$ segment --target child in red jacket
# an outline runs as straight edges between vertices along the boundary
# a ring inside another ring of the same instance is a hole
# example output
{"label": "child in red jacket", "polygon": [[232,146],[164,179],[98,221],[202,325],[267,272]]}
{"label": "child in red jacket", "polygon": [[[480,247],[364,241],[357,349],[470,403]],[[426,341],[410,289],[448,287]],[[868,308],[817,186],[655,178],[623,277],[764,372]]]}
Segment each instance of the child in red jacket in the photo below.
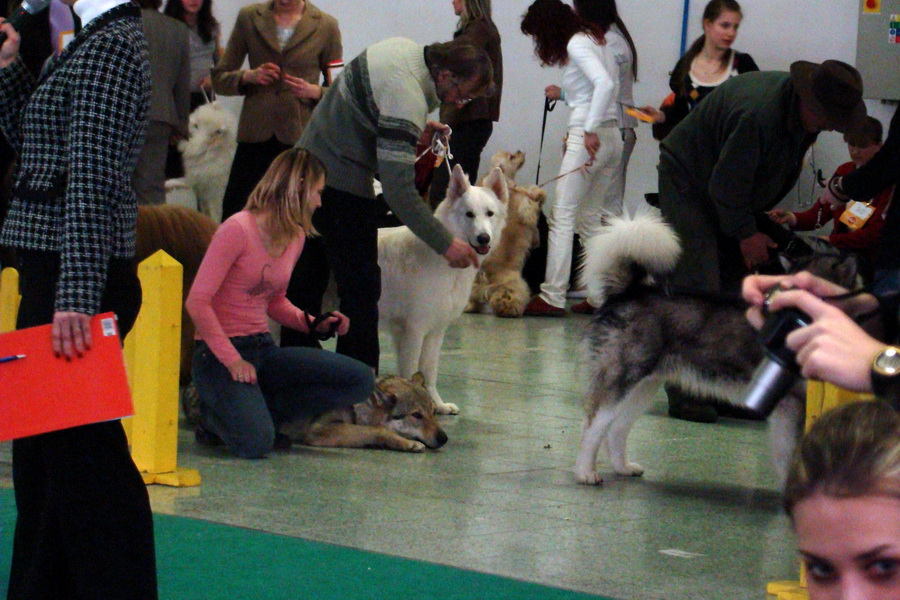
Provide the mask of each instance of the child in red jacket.
{"label": "child in red jacket", "polygon": [[[874,261],[886,215],[893,192],[893,186],[876,195],[869,204],[853,208],[850,203],[833,206],[821,198],[808,210],[801,212],[791,212],[781,209],[775,209],[769,212],[770,219],[776,223],[785,225],[796,231],[808,231],[817,230],[833,220],[834,226],[831,234],[818,236],[840,249],[854,251],[861,259],[864,272],[870,271]],[[879,120],[869,116],[860,129],[843,135],[852,161],[840,165],[833,176],[843,176],[864,165],[875,155],[882,146],[883,128]],[[856,217],[843,216],[849,209]]]}

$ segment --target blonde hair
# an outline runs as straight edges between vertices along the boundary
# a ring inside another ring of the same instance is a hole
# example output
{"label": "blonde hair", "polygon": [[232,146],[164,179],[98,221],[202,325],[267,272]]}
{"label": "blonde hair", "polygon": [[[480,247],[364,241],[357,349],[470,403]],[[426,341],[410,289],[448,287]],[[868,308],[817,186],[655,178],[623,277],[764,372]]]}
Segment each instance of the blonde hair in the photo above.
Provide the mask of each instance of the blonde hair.
{"label": "blonde hair", "polygon": [[462,29],[471,22],[483,19],[490,21],[492,18],[491,0],[463,0],[463,10],[458,25],[458,29]]}
{"label": "blonde hair", "polygon": [[848,403],[824,414],[800,441],[787,480],[784,497],[784,507],[790,516],[798,503],[818,493],[837,498],[850,498],[871,495],[884,495],[900,498],[900,415],[888,405],[880,401]]}
{"label": "blonde hair", "polygon": [[322,161],[306,149],[293,148],[283,152],[277,156],[250,195],[244,208],[254,213],[266,212],[270,215],[268,223],[273,242],[282,243],[294,238],[302,231],[308,236],[318,235],[311,222],[313,210],[310,206],[308,200],[311,188],[325,178],[326,169]]}

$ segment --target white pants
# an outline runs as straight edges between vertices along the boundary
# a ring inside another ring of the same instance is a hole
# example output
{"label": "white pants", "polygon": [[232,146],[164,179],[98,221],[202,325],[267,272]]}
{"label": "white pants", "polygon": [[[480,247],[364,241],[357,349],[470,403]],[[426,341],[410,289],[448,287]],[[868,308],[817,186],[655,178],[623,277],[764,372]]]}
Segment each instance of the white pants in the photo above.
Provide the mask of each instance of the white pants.
{"label": "white pants", "polygon": [[[565,295],[569,285],[572,261],[573,236],[576,232],[580,235],[582,244],[598,233],[606,217],[622,215],[627,164],[635,144],[635,135],[632,129],[621,130],[616,127],[604,127],[597,130],[600,146],[592,166],[565,176],[558,180],[555,200],[548,220],[549,230],[546,271],[540,294],[541,298],[549,304],[561,308],[565,306]],[[571,127],[568,131],[565,152],[560,169],[560,176],[585,164],[590,159],[584,145],[584,132],[582,127]]]}

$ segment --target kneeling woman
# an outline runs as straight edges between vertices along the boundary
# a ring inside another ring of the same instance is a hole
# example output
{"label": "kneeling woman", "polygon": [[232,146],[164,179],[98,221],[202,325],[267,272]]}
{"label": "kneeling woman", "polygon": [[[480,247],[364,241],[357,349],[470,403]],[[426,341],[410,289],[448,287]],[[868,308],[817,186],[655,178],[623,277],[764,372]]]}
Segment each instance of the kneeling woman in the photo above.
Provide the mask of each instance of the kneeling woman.
{"label": "kneeling woman", "polygon": [[[264,456],[274,447],[278,425],[299,416],[314,414],[364,401],[374,388],[374,374],[368,366],[349,357],[322,350],[298,347],[278,348],[269,332],[267,316],[284,326],[309,334],[311,319],[285,298],[286,287],[307,235],[314,234],[310,219],[321,203],[320,196],[325,177],[325,167],[314,155],[303,149],[289,149],[278,156],[250,196],[244,210],[227,219],[216,231],[196,277],[185,305],[197,328],[192,374],[201,402],[201,422],[197,430],[198,442],[219,439],[235,454],[249,459]],[[320,333],[333,330],[340,336],[349,331],[348,317],[336,312],[317,326]]]}

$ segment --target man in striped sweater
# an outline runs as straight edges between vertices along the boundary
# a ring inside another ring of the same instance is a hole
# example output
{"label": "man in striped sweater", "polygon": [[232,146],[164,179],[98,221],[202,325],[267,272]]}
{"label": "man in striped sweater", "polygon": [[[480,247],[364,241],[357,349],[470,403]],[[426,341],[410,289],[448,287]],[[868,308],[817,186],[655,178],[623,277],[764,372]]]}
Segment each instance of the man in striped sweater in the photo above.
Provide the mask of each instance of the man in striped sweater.
{"label": "man in striped sweater", "polygon": [[[380,296],[380,272],[377,262],[376,204],[372,185],[376,172],[383,187],[385,199],[396,216],[454,268],[477,266],[477,255],[466,241],[454,237],[432,214],[414,187],[414,168],[417,142],[429,143],[435,132],[448,129],[439,123],[427,121],[427,115],[443,102],[462,106],[474,98],[494,92],[492,63],[484,51],[462,40],[422,47],[409,39],[391,38],[370,46],[346,66],[319,103],[297,145],[311,151],[327,165],[328,173],[321,206],[314,216],[314,226],[322,235],[328,264],[336,279],[341,300],[340,310],[351,319],[351,332],[339,338],[337,351],[367,363],[377,370],[379,357],[377,304]],[[301,256],[299,265],[304,298],[294,297],[299,306],[314,311],[321,306],[322,286],[316,286],[315,265]]]}

